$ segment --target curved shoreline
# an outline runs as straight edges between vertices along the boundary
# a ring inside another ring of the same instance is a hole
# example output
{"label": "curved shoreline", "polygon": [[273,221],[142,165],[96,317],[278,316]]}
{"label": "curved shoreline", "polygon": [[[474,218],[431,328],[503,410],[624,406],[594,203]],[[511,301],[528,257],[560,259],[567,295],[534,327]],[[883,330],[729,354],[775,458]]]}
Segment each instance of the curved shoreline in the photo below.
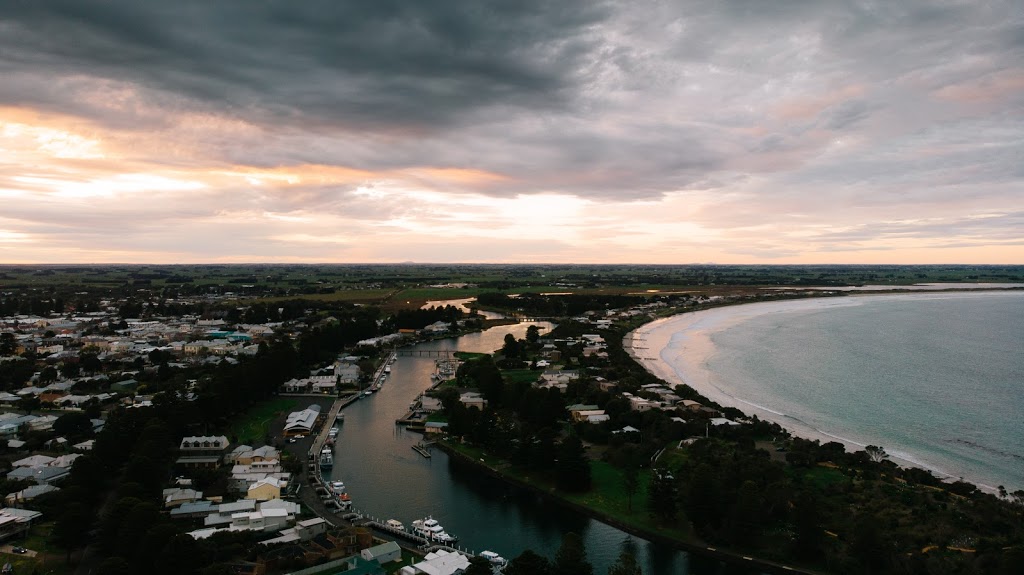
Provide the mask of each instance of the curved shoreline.
{"label": "curved shoreline", "polygon": [[[947,297],[964,291],[909,291],[901,293],[892,292],[868,294],[862,293],[840,298],[810,298],[750,303],[738,302],[703,310],[689,311],[651,321],[629,332],[623,339],[623,349],[651,374],[672,385],[685,384],[710,400],[727,407],[733,407],[760,419],[777,423],[795,436],[823,442],[835,441],[854,451],[861,450],[866,446],[857,441],[830,433],[790,415],[746,400],[717,385],[712,379],[713,373],[705,363],[716,351],[711,339],[712,335],[750,319],[770,314],[806,310],[820,310],[861,305],[861,298],[886,296],[893,298]],[[955,479],[959,477],[939,467],[917,461],[913,452],[903,450],[901,445],[894,445],[889,453],[891,460],[901,466],[923,468],[944,479]],[[995,488],[965,474],[962,478],[986,492],[997,493]],[[969,293],[1004,293],[1008,290],[977,290]]]}

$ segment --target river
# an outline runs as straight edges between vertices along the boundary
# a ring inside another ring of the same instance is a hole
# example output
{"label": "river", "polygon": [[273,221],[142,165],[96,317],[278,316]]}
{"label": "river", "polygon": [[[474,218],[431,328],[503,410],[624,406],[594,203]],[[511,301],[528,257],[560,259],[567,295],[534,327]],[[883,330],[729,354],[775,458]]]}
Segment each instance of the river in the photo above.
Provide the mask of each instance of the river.
{"label": "river", "polygon": [[[595,575],[603,575],[615,561],[628,534],[568,508],[560,507],[532,492],[505,484],[466,464],[450,461],[445,453],[435,448],[430,459],[423,458],[410,447],[423,437],[394,424],[396,419],[404,415],[417,395],[429,386],[435,362],[432,358],[400,357],[393,365],[390,377],[379,392],[344,408],[345,419],[337,440],[332,480],[344,480],[356,510],[382,519],[395,518],[409,526],[413,520],[432,515],[451,533],[460,537],[460,546],[476,552],[489,549],[511,560],[527,548],[552,559],[565,532],[582,534]],[[707,574],[724,572],[724,567],[717,562],[690,555],[669,546],[633,537],[641,566],[646,575],[677,574]],[[412,349],[490,352],[500,348],[507,333],[524,338],[527,324],[498,326],[480,333],[419,344]],[[551,324],[538,323],[549,330]]]}

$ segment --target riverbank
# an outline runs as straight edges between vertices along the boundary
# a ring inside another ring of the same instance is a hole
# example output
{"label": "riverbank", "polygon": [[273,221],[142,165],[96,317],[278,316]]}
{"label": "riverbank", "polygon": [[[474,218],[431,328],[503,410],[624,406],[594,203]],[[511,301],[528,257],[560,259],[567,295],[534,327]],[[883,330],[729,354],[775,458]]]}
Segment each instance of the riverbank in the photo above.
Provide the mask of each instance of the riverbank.
{"label": "riverbank", "polygon": [[[822,575],[822,572],[774,562],[746,555],[741,552],[721,549],[707,545],[691,535],[684,539],[676,534],[668,534],[663,530],[650,529],[593,507],[572,500],[565,494],[557,491],[553,488],[540,485],[507,472],[505,468],[481,458],[475,457],[463,451],[462,447],[447,441],[441,441],[434,444],[455,461],[472,467],[481,472],[538,495],[550,501],[612,526],[632,535],[726,563],[769,573],[796,573],[808,575]],[[637,509],[637,515],[645,512]]]}
{"label": "riverbank", "polygon": [[[939,317],[930,311],[920,312],[920,306],[926,304],[929,310],[943,301],[962,301],[961,307],[971,302],[990,301],[989,296],[1003,294],[1018,296],[1012,290],[981,293],[912,293],[860,294],[842,298],[816,298],[726,306],[662,318],[634,329],[623,341],[623,348],[647,371],[672,385],[685,384],[714,402],[781,425],[796,436],[825,443],[838,441],[850,451],[862,451],[867,443],[886,446],[891,460],[903,467],[921,467],[947,479],[966,478],[987,492],[996,493],[995,482],[985,474],[975,475],[960,460],[928,459],[935,456],[932,445],[908,441],[901,432],[883,432],[880,427],[863,428],[861,419],[831,419],[829,415],[837,412],[830,406],[850,403],[820,402],[811,409],[797,399],[808,393],[799,390],[819,388],[818,397],[844,397],[874,387],[855,377],[857,373],[877,373],[872,369],[828,371],[815,363],[797,372],[786,371],[788,379],[779,379],[777,358],[804,357],[804,352],[819,348],[816,340],[809,340],[804,347],[786,348],[793,335],[785,336],[785,325],[804,332],[812,324],[818,327],[814,334],[829,333],[845,343],[835,345],[850,346],[846,331],[820,331],[823,322],[809,323],[811,317],[844,317],[846,323],[879,309],[914,309],[920,316],[903,316],[913,318]],[[854,333],[861,337],[858,353],[873,356],[887,357],[894,369],[878,371],[879,382],[891,371],[899,385],[876,390],[888,397],[887,390],[906,391],[928,367],[914,364],[917,356],[887,356],[881,351],[903,349],[904,342],[915,341],[912,330],[902,334],[902,339],[889,339],[886,349],[871,343],[886,334],[862,329]],[[950,414],[939,415],[951,399],[929,403],[928,396],[890,396],[888,405],[924,397],[908,405],[935,404],[936,416],[950,421]],[[747,366],[740,378],[735,357],[750,346],[762,363]],[[738,348],[740,330],[730,329],[743,322],[752,323],[741,332],[759,338]],[[712,341],[712,336],[733,342],[729,355]],[[915,333],[957,333],[959,322],[944,329],[923,330]],[[857,405],[873,410],[870,396]],[[790,313],[793,317],[776,321],[769,316]],[[762,382],[756,373],[777,373]],[[885,317],[870,326],[885,329]],[[957,306],[940,315],[956,317]],[[825,384],[835,378],[845,385]],[[864,305],[864,311],[845,309]],[[827,360],[834,363],[839,356],[833,355]],[[796,361],[785,364],[791,371]],[[789,388],[778,384],[790,380]],[[908,354],[917,348],[908,344]],[[970,364],[971,354],[962,364]],[[721,368],[728,367],[731,378]],[[902,421],[899,416],[887,421]],[[968,348],[969,340],[959,347]],[[769,340],[776,343],[758,345]]]}

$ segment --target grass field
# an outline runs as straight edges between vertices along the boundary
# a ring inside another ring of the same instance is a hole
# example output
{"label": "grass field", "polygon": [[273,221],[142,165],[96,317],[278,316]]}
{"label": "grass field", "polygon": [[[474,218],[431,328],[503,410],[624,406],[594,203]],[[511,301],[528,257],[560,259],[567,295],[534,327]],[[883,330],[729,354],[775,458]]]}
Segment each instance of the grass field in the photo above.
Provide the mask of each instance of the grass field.
{"label": "grass field", "polygon": [[622,474],[618,469],[603,461],[591,461],[592,489],[586,493],[574,494],[557,491],[553,481],[532,471],[511,466],[503,460],[490,455],[478,448],[450,441],[448,445],[457,451],[496,470],[505,475],[578,505],[592,510],[596,513],[610,517],[623,524],[632,526],[637,529],[691,542],[694,535],[685,529],[663,527],[652,518],[647,508],[648,488],[652,471],[645,469],[638,473],[638,492],[633,496],[631,511]]}
{"label": "grass field", "polygon": [[281,414],[291,411],[297,404],[296,400],[285,398],[279,398],[264,402],[251,408],[244,414],[234,419],[229,427],[228,436],[236,438],[238,442],[251,445],[258,445],[263,443],[264,439],[271,431],[270,427],[275,418]]}
{"label": "grass field", "polygon": [[34,525],[24,539],[15,539],[5,542],[11,545],[24,547],[37,553],[34,557],[17,554],[0,554],[0,564],[11,563],[14,574],[29,573],[51,573],[58,575],[74,573],[74,564],[69,565],[66,561],[66,552],[52,544],[50,535],[53,526],[51,522]]}
{"label": "grass field", "polygon": [[519,382],[531,383],[537,381],[541,374],[541,371],[526,369],[516,369],[512,370],[503,370],[502,373],[503,379],[508,383],[521,383]]}

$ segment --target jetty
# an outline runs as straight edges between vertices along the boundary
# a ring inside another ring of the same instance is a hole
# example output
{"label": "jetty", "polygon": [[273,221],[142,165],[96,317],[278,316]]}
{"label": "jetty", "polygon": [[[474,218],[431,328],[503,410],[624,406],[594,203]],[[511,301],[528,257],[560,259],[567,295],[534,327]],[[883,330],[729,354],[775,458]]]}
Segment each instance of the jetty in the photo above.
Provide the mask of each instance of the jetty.
{"label": "jetty", "polygon": [[432,456],[429,450],[427,445],[423,443],[417,443],[410,447],[418,453],[425,458],[431,458]]}

